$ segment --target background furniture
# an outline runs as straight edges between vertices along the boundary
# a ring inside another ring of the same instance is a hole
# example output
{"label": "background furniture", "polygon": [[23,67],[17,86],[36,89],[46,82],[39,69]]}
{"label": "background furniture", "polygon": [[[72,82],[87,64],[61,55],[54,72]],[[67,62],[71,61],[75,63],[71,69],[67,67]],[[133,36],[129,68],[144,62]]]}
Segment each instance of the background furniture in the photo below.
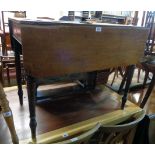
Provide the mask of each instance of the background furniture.
{"label": "background furniture", "polygon": [[0,82],[0,105],[3,115],[4,118],[6,122],[10,132],[12,140],[13,143],[18,144],[19,142],[18,136],[17,136],[14,124],[12,112],[9,106],[9,103],[6,97],[5,93],[1,84]]}
{"label": "background furniture", "polygon": [[[143,12],[142,24],[141,25],[149,28],[149,32],[148,37],[146,42],[146,46],[144,52],[144,56],[142,60],[141,59],[141,64],[139,64],[137,65],[139,69],[138,72],[138,80],[139,82],[140,72],[141,70],[145,71],[145,75],[143,84],[142,85],[143,90],[146,86],[148,86],[147,92],[146,93],[141,101],[140,106],[141,108],[145,108],[144,107],[149,97],[150,96],[154,86],[155,82],[155,65],[154,48],[155,30],[154,19],[155,21],[155,11],[146,11],[148,12]],[[151,79],[151,81],[148,85],[147,82],[147,81],[149,78]],[[151,78],[150,77],[149,73],[152,73],[152,77]]]}
{"label": "background furniture", "polygon": [[[150,71],[153,75],[151,79],[151,81],[149,85],[146,93],[141,103],[140,102],[140,107],[143,108],[144,108],[145,104],[146,104],[149,97],[150,96],[155,84],[155,57],[153,56],[145,56],[144,60],[142,61],[142,65],[143,67],[146,71],[147,72],[149,73]],[[144,85],[146,84],[146,80],[145,78]]]}
{"label": "background furniture", "polygon": [[8,51],[12,50],[11,45],[10,36],[8,22],[8,18],[9,16],[13,17],[22,18],[26,18],[26,11],[1,11],[1,20],[2,24],[3,38],[3,42],[1,43],[3,43],[2,47],[3,45],[2,51],[4,56],[8,55],[7,51]]}
{"label": "background furniture", "polygon": [[126,17],[125,16],[121,16],[113,15],[102,14],[101,18],[102,22],[102,23],[106,23],[119,24],[125,24],[126,20]]}
{"label": "background furniture", "polygon": [[[7,78],[8,86],[12,85],[11,84],[11,79],[16,79],[16,73],[15,68],[16,70],[15,63],[15,56],[0,56],[1,68],[1,73],[0,71],[1,76],[1,80],[3,87],[5,84],[4,80],[5,81]],[[24,81],[24,77],[23,62],[23,58],[24,57],[20,56],[21,61],[21,65],[22,69],[21,67],[22,79],[22,84]]]}

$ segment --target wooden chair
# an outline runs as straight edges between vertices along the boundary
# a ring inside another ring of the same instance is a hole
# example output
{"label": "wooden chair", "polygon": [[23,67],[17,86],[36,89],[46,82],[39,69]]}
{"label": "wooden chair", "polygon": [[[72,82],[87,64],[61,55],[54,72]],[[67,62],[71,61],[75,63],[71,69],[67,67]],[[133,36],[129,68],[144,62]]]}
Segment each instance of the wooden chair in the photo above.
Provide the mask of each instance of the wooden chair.
{"label": "wooden chair", "polygon": [[[155,55],[154,48],[155,42],[154,44],[155,36],[155,23],[154,25],[155,17],[155,11],[147,11],[147,13],[143,12],[142,24],[141,25],[146,27],[150,28],[150,29],[147,41],[146,42],[146,47],[144,51],[144,56],[141,61],[141,63],[137,65],[138,69],[138,80],[139,82],[140,72],[141,70],[145,71],[145,74],[143,83],[142,88],[146,88],[144,87],[148,86],[147,92],[146,92],[145,96],[141,99],[140,106],[142,108],[144,108],[145,104],[146,104],[149,97],[153,89],[155,82]],[[149,75],[150,71],[153,75],[151,81],[149,85],[147,85],[147,80],[150,78]]]}
{"label": "wooden chair", "polygon": [[146,46],[145,53],[143,54],[148,55],[152,55],[153,53],[153,49],[155,42],[154,44],[155,36],[155,23],[154,25],[155,17],[155,11],[147,11],[145,22],[145,25],[143,26],[150,28],[149,34],[148,37],[146,44]]}
{"label": "wooden chair", "polygon": [[2,113],[8,127],[11,135],[12,141],[12,142],[16,144],[19,143],[18,136],[17,136],[15,128],[14,123],[12,112],[9,106],[9,103],[6,97],[5,93],[1,84],[0,82],[0,110],[2,110]]}
{"label": "wooden chair", "polygon": [[147,90],[145,95],[144,98],[143,97],[141,104],[140,102],[140,107],[143,108],[144,108],[144,107],[146,104],[149,97],[150,96],[155,84],[155,56],[145,56],[143,59],[143,61],[141,63],[143,67],[146,72],[147,77],[146,75],[145,77],[143,86],[144,85],[145,87],[146,83],[149,73],[150,71],[153,75],[152,78]]}
{"label": "wooden chair", "polygon": [[82,21],[87,21],[85,20],[89,19],[89,11],[82,11]]}
{"label": "wooden chair", "polygon": [[[1,74],[0,78],[1,76],[1,81],[4,86],[4,81],[6,76],[8,84],[10,87],[11,82],[10,84],[11,74],[12,72],[14,77],[16,76],[15,65],[15,57],[13,56],[2,56],[0,57],[1,67]],[[21,65],[23,66],[23,58],[21,55]],[[23,72],[23,67],[22,68],[22,74]]]}
{"label": "wooden chair", "polygon": [[75,17],[75,12],[73,11],[68,11],[68,17],[70,21],[74,21]]}
{"label": "wooden chair", "polygon": [[[145,27],[150,28],[149,35],[148,33],[148,38],[146,42],[146,46],[144,51],[144,55],[154,55],[153,49],[154,47],[155,31],[155,26],[154,22],[155,18],[155,11],[151,12],[153,11],[147,11],[147,14],[144,10],[143,14],[141,26]],[[144,70],[145,72],[145,74],[143,86],[144,88],[149,74],[149,71],[144,69],[143,66],[141,64],[137,64],[138,72],[137,82],[139,82],[140,74],[141,70]]]}
{"label": "wooden chair", "polygon": [[2,51],[5,56],[9,54],[6,52],[12,50],[11,46],[10,35],[9,31],[8,20],[6,20],[8,16],[6,18],[6,14],[11,13],[9,14],[14,14],[14,17],[19,18],[26,18],[26,11],[1,11],[1,15],[2,19],[1,17],[2,22],[3,38],[3,43],[2,47],[3,45],[3,49]]}
{"label": "wooden chair", "polygon": [[[14,56],[2,56],[0,57],[1,65],[1,81],[4,86],[5,77],[6,79],[7,77],[8,85],[10,85],[10,72],[13,66],[14,68],[15,66],[15,60]],[[12,67],[9,66],[12,65]]]}
{"label": "wooden chair", "polygon": [[[138,69],[138,76],[137,81],[139,84],[140,72],[141,70],[145,71],[145,74],[143,83],[137,87],[133,88],[133,90],[137,90],[138,88],[142,89],[146,88],[147,85],[148,87],[147,91],[144,97],[139,102],[140,107],[143,108],[144,108],[145,104],[146,104],[149,97],[153,89],[153,88],[155,81],[155,76],[154,78],[155,70],[155,59],[153,49],[154,44],[155,30],[154,20],[155,16],[155,10],[154,12],[148,11],[146,15],[144,12],[143,16],[142,25],[143,26],[150,28],[150,29],[147,41],[146,42],[146,47],[144,51],[144,56],[136,66]],[[126,79],[126,72],[125,74],[118,92],[120,93],[123,89]],[[153,75],[153,76],[149,85],[147,83],[148,78],[150,78],[149,75],[150,71]]]}
{"label": "wooden chair", "polygon": [[10,33],[5,33],[5,43],[6,51],[11,51],[12,50],[11,46]]}
{"label": "wooden chair", "polygon": [[73,138],[58,142],[57,144],[88,144],[91,138],[99,129],[101,125],[100,123],[97,123],[97,125],[91,129],[77,136],[73,137]]}
{"label": "wooden chair", "polygon": [[116,125],[102,125],[99,130],[99,131],[95,136],[97,137],[93,138],[97,140],[93,142],[97,143],[95,142],[102,144],[121,144],[119,143],[126,144],[131,144],[133,141],[136,130],[136,128],[139,122],[143,119],[145,115],[145,111],[144,110],[140,113],[135,114],[133,117],[132,117],[120,124]]}
{"label": "wooden chair", "polygon": [[3,32],[0,28],[0,51],[2,51],[3,46],[2,48],[3,43],[2,45],[3,41]]}

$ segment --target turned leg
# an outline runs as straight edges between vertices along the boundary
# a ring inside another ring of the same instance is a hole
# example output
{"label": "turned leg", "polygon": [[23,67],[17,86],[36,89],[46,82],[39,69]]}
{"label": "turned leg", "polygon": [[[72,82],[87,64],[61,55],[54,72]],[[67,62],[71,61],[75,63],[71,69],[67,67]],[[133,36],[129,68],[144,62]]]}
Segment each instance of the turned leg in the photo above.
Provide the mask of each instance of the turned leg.
{"label": "turned leg", "polygon": [[31,134],[33,142],[36,142],[36,128],[37,124],[35,116],[36,116],[35,113],[36,96],[36,90],[37,86],[36,83],[35,78],[31,77],[32,76],[27,76],[27,86],[28,98],[29,106],[30,118],[30,122]]}
{"label": "turned leg", "polygon": [[17,43],[14,41],[13,41],[15,49],[15,58],[16,72],[16,77],[18,89],[18,93],[20,104],[21,105],[23,105],[23,97],[22,82],[21,68],[20,57],[20,48],[18,44],[19,43]]}
{"label": "turned leg", "polygon": [[5,44],[6,46],[5,40],[4,33],[1,37],[2,50],[3,57],[4,56],[6,55],[6,51],[5,53],[6,49],[6,48]]}
{"label": "turned leg", "polygon": [[141,69],[139,67],[138,70],[137,83],[141,82],[139,81],[140,79],[140,75]]}
{"label": "turned leg", "polygon": [[18,144],[19,143],[18,136],[17,136],[14,124],[12,112],[9,106],[9,103],[7,99],[6,100],[6,96],[3,89],[2,85],[0,83],[0,107],[1,105],[3,115],[8,127],[12,138],[12,142],[15,144]]}
{"label": "turned leg", "polygon": [[127,76],[125,88],[123,97],[122,98],[122,102],[121,109],[124,109],[126,101],[127,101],[127,97],[129,90],[132,79],[134,72],[134,70],[135,66],[133,65],[129,66],[128,65],[127,72]]}
{"label": "turned leg", "polygon": [[3,68],[1,64],[0,69],[0,74],[1,72],[0,76],[0,80],[2,85],[4,85],[3,72]]}
{"label": "turned leg", "polygon": [[116,75],[118,71],[116,68],[113,78],[111,85],[112,86],[114,82]]}
{"label": "turned leg", "polygon": [[7,65],[6,72],[7,70],[7,76],[8,84],[10,87],[10,76],[9,67]]}
{"label": "turned leg", "polygon": [[119,70],[121,77],[122,75],[122,79],[124,77],[123,68],[124,67],[118,67],[118,72]]}
{"label": "turned leg", "polygon": [[144,107],[152,91],[155,84],[155,73],[154,71],[153,76],[151,82],[149,85],[149,86],[145,95],[141,104],[140,105],[141,108],[145,108]]}
{"label": "turned leg", "polygon": [[121,83],[118,91],[119,95],[121,93],[127,78],[128,70],[128,68],[126,68],[126,70]]}

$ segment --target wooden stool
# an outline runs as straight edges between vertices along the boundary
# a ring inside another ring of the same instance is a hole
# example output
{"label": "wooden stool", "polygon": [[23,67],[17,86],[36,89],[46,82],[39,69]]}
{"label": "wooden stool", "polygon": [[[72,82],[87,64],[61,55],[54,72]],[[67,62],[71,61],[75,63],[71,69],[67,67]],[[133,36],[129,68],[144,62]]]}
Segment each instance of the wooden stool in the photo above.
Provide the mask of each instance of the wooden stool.
{"label": "wooden stool", "polygon": [[10,131],[11,136],[12,140],[12,141],[14,144],[18,144],[19,142],[18,137],[16,133],[14,124],[12,112],[9,106],[9,103],[7,99],[6,100],[6,95],[5,95],[1,82],[0,85],[0,106],[5,120]]}

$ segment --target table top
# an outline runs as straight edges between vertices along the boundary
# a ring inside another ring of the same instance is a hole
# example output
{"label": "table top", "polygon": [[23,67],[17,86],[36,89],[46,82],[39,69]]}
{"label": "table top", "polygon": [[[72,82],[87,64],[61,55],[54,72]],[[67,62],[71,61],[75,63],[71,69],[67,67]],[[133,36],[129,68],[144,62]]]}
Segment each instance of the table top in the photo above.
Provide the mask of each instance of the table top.
{"label": "table top", "polygon": [[[128,25],[118,24],[102,23],[92,23],[88,21],[89,22],[85,21],[80,21],[82,22],[76,21],[62,21],[64,20],[59,21],[47,19],[37,19],[21,18],[10,18],[8,19],[19,24],[22,26],[25,25],[31,25],[48,26],[57,24],[64,25],[62,24],[67,25],[84,25],[89,26],[87,25],[96,26],[106,26],[121,27],[121,28],[126,27],[136,27],[140,29],[144,29],[144,27],[137,26],[133,25]],[[146,27],[145,29],[147,29]]]}
{"label": "table top", "polygon": [[144,48],[148,33],[148,29],[141,27],[120,25],[108,24],[97,24],[79,23],[75,23],[56,21],[32,20],[24,19],[10,19],[13,23],[13,35],[22,45],[24,60],[24,67],[27,72],[31,75],[35,77],[41,77],[60,76],[66,74],[76,73],[83,72],[88,72],[110,68],[123,65],[124,66],[139,63],[139,60],[143,55]]}

